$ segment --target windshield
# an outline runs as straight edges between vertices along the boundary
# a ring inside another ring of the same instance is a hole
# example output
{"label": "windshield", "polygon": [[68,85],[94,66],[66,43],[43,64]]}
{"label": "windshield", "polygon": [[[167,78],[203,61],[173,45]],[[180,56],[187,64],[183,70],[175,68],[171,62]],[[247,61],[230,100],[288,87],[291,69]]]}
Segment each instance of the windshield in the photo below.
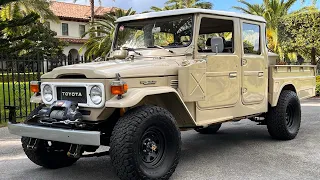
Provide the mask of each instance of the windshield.
{"label": "windshield", "polygon": [[191,43],[192,37],[192,26],[193,24],[192,15],[183,15],[185,16],[180,16],[161,18],[156,19],[140,20],[121,23],[118,26],[115,42],[115,49],[126,48],[132,48],[136,49],[141,48],[152,48],[157,46],[166,47],[176,47],[187,46]]}

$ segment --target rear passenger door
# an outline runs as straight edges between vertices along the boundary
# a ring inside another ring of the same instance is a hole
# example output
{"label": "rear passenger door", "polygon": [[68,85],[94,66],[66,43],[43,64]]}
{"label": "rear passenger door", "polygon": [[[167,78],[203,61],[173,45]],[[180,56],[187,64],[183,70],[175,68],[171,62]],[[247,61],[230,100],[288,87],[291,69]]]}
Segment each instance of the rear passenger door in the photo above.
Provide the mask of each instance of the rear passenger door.
{"label": "rear passenger door", "polygon": [[241,71],[242,76],[241,89],[242,103],[246,105],[259,104],[263,102],[266,97],[267,83],[267,67],[266,54],[267,54],[264,42],[265,34],[264,28],[265,28],[263,23],[254,22],[243,20],[240,21],[241,27],[242,46]]}

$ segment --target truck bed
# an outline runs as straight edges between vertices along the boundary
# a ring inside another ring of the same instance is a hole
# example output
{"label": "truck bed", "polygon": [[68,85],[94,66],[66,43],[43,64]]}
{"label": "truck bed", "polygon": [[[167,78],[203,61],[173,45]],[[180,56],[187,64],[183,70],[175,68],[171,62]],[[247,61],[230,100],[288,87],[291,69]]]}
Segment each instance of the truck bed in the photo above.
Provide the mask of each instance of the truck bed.
{"label": "truck bed", "polygon": [[269,65],[269,85],[268,94],[269,102],[272,106],[276,106],[281,90],[285,87],[290,89],[295,90],[299,98],[299,99],[303,99],[315,96],[316,76],[316,66],[312,65]]}

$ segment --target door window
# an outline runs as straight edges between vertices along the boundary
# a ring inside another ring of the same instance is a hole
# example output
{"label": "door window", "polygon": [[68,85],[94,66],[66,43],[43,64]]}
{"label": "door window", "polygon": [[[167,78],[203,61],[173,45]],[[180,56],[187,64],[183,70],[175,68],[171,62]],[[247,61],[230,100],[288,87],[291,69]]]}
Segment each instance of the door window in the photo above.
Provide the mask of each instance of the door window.
{"label": "door window", "polygon": [[243,43],[244,54],[261,54],[260,37],[260,26],[258,25],[253,24],[243,23],[242,35],[242,39]]}
{"label": "door window", "polygon": [[202,18],[200,28],[198,40],[198,52],[201,53],[233,53],[234,51],[233,38],[233,21],[229,20],[220,19],[208,18]]}

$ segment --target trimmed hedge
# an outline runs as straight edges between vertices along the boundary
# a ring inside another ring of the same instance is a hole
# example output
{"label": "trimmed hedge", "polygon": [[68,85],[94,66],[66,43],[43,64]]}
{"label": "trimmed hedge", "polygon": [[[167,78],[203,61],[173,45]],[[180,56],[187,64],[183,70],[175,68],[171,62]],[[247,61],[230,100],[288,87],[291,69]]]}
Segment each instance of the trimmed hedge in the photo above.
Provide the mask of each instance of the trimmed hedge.
{"label": "trimmed hedge", "polygon": [[318,76],[316,76],[316,96],[320,96],[320,75]]}
{"label": "trimmed hedge", "polygon": [[316,76],[316,82],[319,83],[320,83],[320,75]]}
{"label": "trimmed hedge", "polygon": [[320,27],[319,29],[320,23],[320,12],[316,10],[314,11],[305,11],[293,13],[289,15],[282,18],[278,28],[278,35],[282,50],[285,52],[296,52],[302,55],[306,58],[311,58],[311,49],[314,47],[316,50],[317,55],[320,55]]}
{"label": "trimmed hedge", "polygon": [[[3,82],[14,82],[12,81],[18,82],[16,81],[22,82],[26,82],[38,80],[38,74],[36,73],[32,74],[34,73],[17,73],[11,74],[13,73],[9,74],[11,73],[7,74],[0,74],[0,81]],[[41,72],[40,77],[42,74]]]}

